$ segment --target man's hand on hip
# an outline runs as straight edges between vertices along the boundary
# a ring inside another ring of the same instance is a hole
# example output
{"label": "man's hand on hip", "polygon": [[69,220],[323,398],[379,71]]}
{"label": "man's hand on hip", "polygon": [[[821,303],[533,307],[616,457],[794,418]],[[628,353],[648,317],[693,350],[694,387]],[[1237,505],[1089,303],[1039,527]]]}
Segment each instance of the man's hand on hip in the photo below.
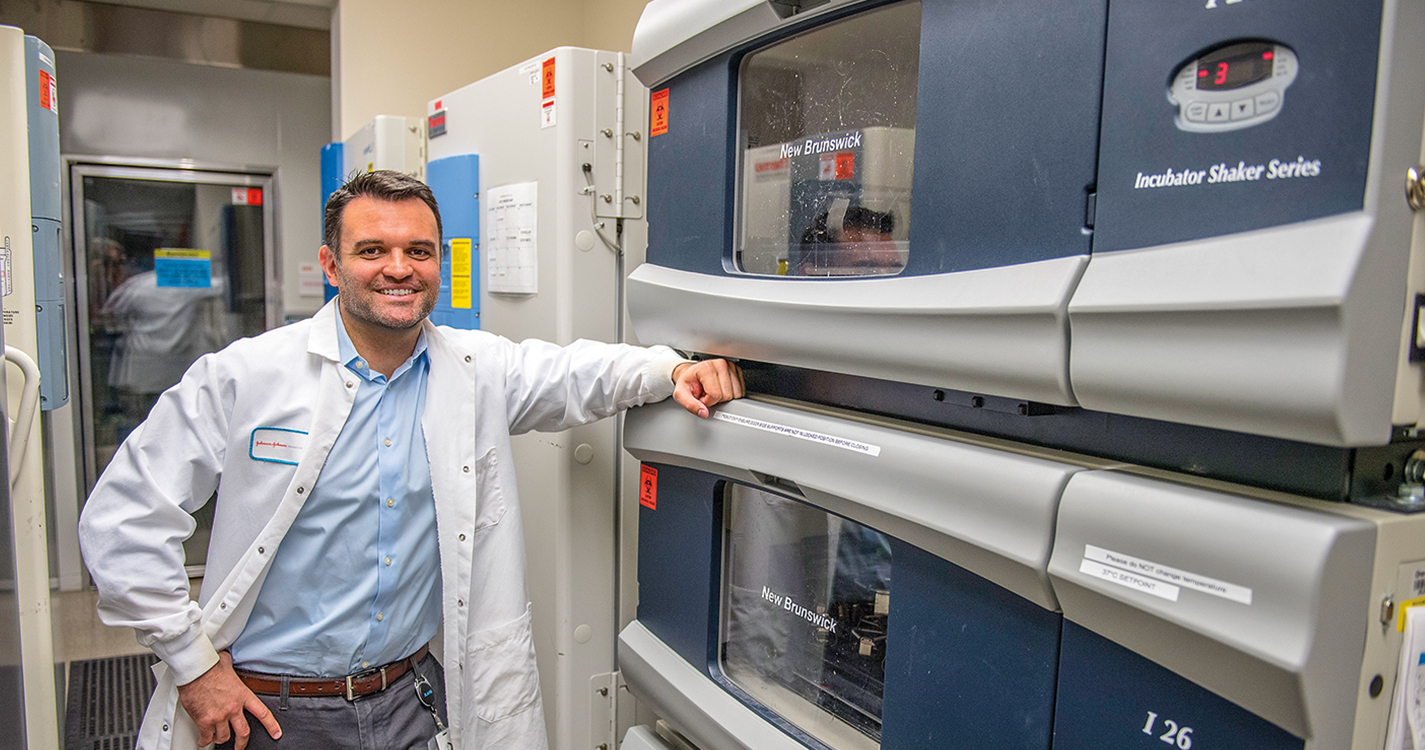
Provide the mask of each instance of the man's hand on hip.
{"label": "man's hand on hip", "polygon": [[673,372],[675,387],[673,398],[691,413],[703,418],[709,417],[709,407],[746,395],[742,372],[736,364],[720,358],[696,362],[686,362],[678,365]]}
{"label": "man's hand on hip", "polygon": [[234,739],[234,750],[243,750],[247,745],[250,729],[244,709],[259,720],[274,740],[281,737],[281,729],[270,711],[240,679],[233,670],[231,654],[222,650],[219,662],[197,679],[178,687],[180,703],[198,727],[198,743],[200,747]]}

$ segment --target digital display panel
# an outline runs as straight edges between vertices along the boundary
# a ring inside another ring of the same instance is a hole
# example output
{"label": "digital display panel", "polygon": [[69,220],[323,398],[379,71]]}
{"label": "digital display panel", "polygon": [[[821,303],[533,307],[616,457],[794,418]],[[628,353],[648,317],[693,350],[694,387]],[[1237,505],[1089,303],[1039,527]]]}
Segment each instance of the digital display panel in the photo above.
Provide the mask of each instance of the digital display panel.
{"label": "digital display panel", "polygon": [[727,491],[726,550],[723,596],[721,666],[725,675],[737,686],[798,727],[832,747],[865,750],[879,748],[888,628],[891,604],[892,554],[890,540],[879,532],[804,503],[741,485],[731,485]]}
{"label": "digital display panel", "polygon": [[1267,79],[1272,75],[1275,53],[1275,45],[1263,42],[1246,42],[1231,45],[1215,50],[1199,58],[1198,64],[1196,88],[1200,90],[1228,90],[1240,88]]}

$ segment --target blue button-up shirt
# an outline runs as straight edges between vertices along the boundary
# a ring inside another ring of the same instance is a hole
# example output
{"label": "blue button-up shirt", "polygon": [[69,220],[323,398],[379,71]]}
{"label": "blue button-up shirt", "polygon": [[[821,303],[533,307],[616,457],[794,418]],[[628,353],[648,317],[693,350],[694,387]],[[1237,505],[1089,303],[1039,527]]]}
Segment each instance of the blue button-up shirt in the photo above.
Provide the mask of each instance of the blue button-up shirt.
{"label": "blue button-up shirt", "polygon": [[302,676],[340,676],[401,659],[434,638],[440,619],[440,575],[434,502],[427,453],[420,421],[426,398],[429,364],[423,332],[412,355],[388,378],[370,370],[349,339],[338,312],[336,321],[341,362],[361,382],[350,414],[309,497],[277,551],[244,630],[230,648],[236,664],[251,671]]}

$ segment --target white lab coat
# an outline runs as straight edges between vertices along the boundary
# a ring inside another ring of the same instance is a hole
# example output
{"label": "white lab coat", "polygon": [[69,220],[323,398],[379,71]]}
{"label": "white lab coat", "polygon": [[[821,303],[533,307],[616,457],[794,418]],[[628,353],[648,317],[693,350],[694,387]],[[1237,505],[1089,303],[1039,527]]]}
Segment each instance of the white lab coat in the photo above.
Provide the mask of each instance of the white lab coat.
{"label": "white lab coat", "polygon": [[[196,727],[177,704],[177,688],[204,673],[242,631],[273,555],[307,496],[349,414],[358,383],[339,363],[334,311],[330,303],[309,320],[237,342],[196,362],[178,385],[163,394],[146,422],[125,441],[86,504],[79,526],[83,551],[100,591],[99,615],[107,624],[137,628],[140,642],[159,655],[158,686],[144,720],[137,746],[143,750],[185,750],[196,746]],[[430,375],[422,424],[430,463],[441,565],[447,702],[455,748],[544,749],[547,744],[531,635],[523,540],[509,435],[532,430],[561,430],[671,395],[671,371],[682,359],[664,347],[646,349],[581,341],[564,348],[533,340],[517,344],[488,333],[436,327],[426,321]],[[190,515],[216,491],[218,495],[204,583],[197,603],[190,601],[181,545],[196,527]],[[266,427],[306,432],[297,465],[255,460],[250,452],[253,430]]]}

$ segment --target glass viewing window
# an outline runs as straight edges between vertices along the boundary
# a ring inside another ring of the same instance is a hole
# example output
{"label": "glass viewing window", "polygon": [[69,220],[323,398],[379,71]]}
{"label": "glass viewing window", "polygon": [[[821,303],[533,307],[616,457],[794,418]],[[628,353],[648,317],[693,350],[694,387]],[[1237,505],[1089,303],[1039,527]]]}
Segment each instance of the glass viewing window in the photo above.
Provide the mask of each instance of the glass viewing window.
{"label": "glass viewing window", "polygon": [[891,547],[888,539],[879,532],[805,504],[743,485],[729,485],[726,506],[726,535],[720,661],[723,673],[732,683],[799,728],[833,748],[879,748],[891,584]]}
{"label": "glass viewing window", "polygon": [[739,128],[742,152],[740,235],[736,263],[741,271],[753,274],[797,276],[856,276],[897,274],[905,267],[908,250],[917,94],[921,6],[915,0],[894,4],[828,24],[747,55],[741,69]]}

